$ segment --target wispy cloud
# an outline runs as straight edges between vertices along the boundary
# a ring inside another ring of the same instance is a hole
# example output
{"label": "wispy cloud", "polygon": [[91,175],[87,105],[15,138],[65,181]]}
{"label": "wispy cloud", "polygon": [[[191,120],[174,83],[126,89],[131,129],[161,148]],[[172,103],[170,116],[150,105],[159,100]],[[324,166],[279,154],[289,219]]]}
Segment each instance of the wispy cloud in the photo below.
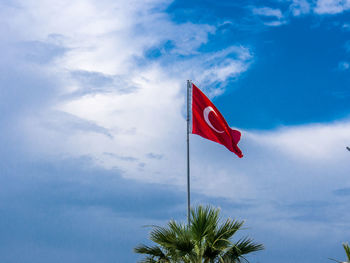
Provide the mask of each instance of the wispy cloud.
{"label": "wispy cloud", "polygon": [[252,10],[253,14],[263,16],[270,17],[274,17],[278,19],[281,19],[283,17],[282,13],[280,9],[276,9],[268,7],[262,7],[258,8],[253,8]]}
{"label": "wispy cloud", "polygon": [[286,23],[284,16],[281,10],[277,8],[263,7],[255,7],[251,10],[253,14],[261,17],[263,21],[264,25],[271,26],[280,26]]}
{"label": "wispy cloud", "polygon": [[309,2],[306,0],[293,0],[289,8],[294,16],[300,16],[302,15],[309,14],[311,10],[311,6]]}
{"label": "wispy cloud", "polygon": [[[287,2],[289,3],[288,9],[281,11],[286,7],[281,6],[280,8],[262,7],[254,7],[252,10],[253,14],[260,16],[263,20],[263,23],[268,26],[279,26],[288,23],[290,17],[296,17],[303,16],[311,14],[320,15],[334,15],[342,13],[350,9],[350,0],[319,0],[315,1],[305,0],[292,0]],[[348,26],[347,23],[344,23],[342,28],[346,30]]]}
{"label": "wispy cloud", "polygon": [[350,9],[350,1],[348,0],[318,0],[314,9],[314,12],[318,14],[336,14],[341,13]]}

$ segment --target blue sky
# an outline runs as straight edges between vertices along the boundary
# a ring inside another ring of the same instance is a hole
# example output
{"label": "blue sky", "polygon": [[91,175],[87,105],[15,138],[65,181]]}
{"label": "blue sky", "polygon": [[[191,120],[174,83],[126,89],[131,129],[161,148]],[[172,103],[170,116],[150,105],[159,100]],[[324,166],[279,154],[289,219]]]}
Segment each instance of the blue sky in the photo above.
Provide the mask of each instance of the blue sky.
{"label": "blue sky", "polygon": [[251,262],[287,263],[330,262],[328,258],[346,259],[340,243],[349,241],[350,154],[345,148],[350,142],[349,98],[350,44],[350,2],[346,0],[199,1],[80,0],[74,1],[22,0],[0,1],[0,100],[0,186],[0,262],[136,262],[140,257],[132,252],[133,247],[147,240],[148,229],[145,225],[164,224],[171,218],[186,221],[186,138],[185,107],[186,80],[190,79],[208,95],[226,118],[230,125],[242,131],[240,146],[245,156],[240,160],[220,145],[205,140],[195,135],[191,136],[192,204],[211,204],[221,208],[224,216],[246,220],[246,228],[238,236],[249,235],[266,246],[266,250],[250,257]]}

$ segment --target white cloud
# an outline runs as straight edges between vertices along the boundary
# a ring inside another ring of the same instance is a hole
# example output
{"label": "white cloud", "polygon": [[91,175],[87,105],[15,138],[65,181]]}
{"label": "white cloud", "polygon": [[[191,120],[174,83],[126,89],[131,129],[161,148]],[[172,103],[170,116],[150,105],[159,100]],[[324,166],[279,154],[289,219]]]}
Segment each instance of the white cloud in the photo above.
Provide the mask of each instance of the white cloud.
{"label": "white cloud", "polygon": [[268,22],[264,22],[264,25],[269,26],[275,27],[280,26],[286,23],[285,21],[272,21]]}
{"label": "white cloud", "polygon": [[307,14],[310,12],[311,6],[310,8],[310,3],[306,0],[293,0],[293,1],[289,8],[292,12],[294,16],[298,16],[302,15]]}
{"label": "white cloud", "polygon": [[[299,17],[297,16],[307,15],[312,12],[318,15],[332,15],[339,14],[346,11],[350,9],[350,0],[318,0],[314,1],[306,0],[288,0],[289,4],[289,12],[282,13],[281,9],[268,7],[254,8],[252,10],[253,14],[271,19],[273,18],[277,19],[273,21],[264,22],[265,25],[274,26],[278,26],[287,23],[287,18],[290,16]],[[346,30],[348,26],[346,22],[342,27]]]}
{"label": "white cloud", "polygon": [[[61,44],[69,50],[65,56],[59,58],[56,62],[56,66],[70,70],[83,70],[97,72],[102,72],[106,74],[129,74],[134,62],[133,58],[143,56],[143,52],[148,48],[159,45],[168,40],[173,41],[175,46],[174,52],[182,54],[192,54],[201,45],[207,41],[207,35],[214,32],[214,27],[206,25],[197,25],[189,23],[177,25],[171,22],[165,13],[153,11],[152,7],[161,5],[162,1],[103,1],[64,1],[54,4],[50,1],[18,1],[19,8],[13,8],[11,18],[3,14],[10,27],[20,35],[21,40],[47,41],[49,35],[60,35]],[[21,29],[29,20],[32,26],[26,30]]]}
{"label": "white cloud", "polygon": [[253,14],[263,16],[272,17],[276,17],[277,19],[281,19],[283,17],[282,13],[280,9],[276,9],[268,7],[262,7],[260,8],[253,8],[253,11],[252,9]]}
{"label": "white cloud", "polygon": [[349,9],[350,9],[350,1],[348,0],[318,0],[314,9],[314,12],[318,14],[336,14],[341,13]]}
{"label": "white cloud", "polygon": [[332,161],[337,162],[342,155],[342,158],[346,158],[346,153],[344,150],[349,138],[350,124],[349,122],[340,122],[338,123],[324,125],[318,124],[296,127],[287,128],[264,134],[251,134],[252,138],[260,144],[262,144],[269,148],[271,147],[279,152],[284,153],[293,158],[300,161],[305,162]]}
{"label": "white cloud", "polygon": [[258,8],[254,8],[252,9],[252,13],[261,17],[263,21],[263,24],[267,26],[271,26],[275,27],[276,26],[280,26],[286,23],[286,22],[285,18],[280,9],[276,9],[268,7],[262,7]]}
{"label": "white cloud", "polygon": [[[198,48],[208,42],[208,34],[215,34],[215,26],[189,23],[177,24],[163,11],[168,4],[158,0],[142,1],[118,1],[106,0],[102,1],[88,0],[52,2],[47,0],[35,1],[26,1],[18,0],[15,5],[3,9],[1,18],[7,25],[15,41],[34,41],[42,43],[50,43],[65,49],[65,53],[54,57],[47,64],[36,66],[50,73],[58,83],[59,88],[52,105],[43,107],[34,114],[25,114],[18,124],[18,128],[25,131],[27,147],[32,154],[47,155],[92,156],[96,163],[108,169],[116,167],[122,170],[124,176],[136,178],[141,180],[182,184],[183,180],[179,175],[182,171],[183,163],[180,154],[184,146],[179,143],[184,135],[183,130],[185,122],[182,113],[186,83],[186,79],[190,78],[202,85],[213,84],[212,95],[223,92],[224,87],[217,84],[239,76],[242,72],[246,71],[252,59],[250,50],[241,46],[231,46],[217,52],[200,53]],[[157,59],[145,57],[147,50],[158,49],[163,52],[161,57]],[[163,159],[151,159],[146,156],[151,152],[160,155],[165,155]],[[162,171],[166,167],[171,167],[166,178]],[[126,156],[130,158],[115,158],[115,156]],[[92,79],[97,87],[91,87]],[[169,43],[169,50],[163,47]],[[130,165],[130,159],[137,163]]]}

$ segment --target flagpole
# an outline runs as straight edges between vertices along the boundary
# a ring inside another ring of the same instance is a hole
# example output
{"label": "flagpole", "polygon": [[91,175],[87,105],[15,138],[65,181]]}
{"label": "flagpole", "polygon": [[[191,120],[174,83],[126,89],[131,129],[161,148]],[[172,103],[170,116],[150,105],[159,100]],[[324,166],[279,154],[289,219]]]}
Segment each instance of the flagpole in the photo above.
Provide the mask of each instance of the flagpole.
{"label": "flagpole", "polygon": [[190,99],[191,81],[189,80],[187,80],[187,207],[187,211],[188,227],[190,224],[190,167],[189,148],[189,144],[190,124]]}

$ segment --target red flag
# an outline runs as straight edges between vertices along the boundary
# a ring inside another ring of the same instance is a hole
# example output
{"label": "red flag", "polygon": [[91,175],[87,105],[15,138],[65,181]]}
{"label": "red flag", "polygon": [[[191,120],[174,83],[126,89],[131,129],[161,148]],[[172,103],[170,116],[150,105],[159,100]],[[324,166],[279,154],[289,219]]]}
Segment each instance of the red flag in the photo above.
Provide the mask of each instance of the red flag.
{"label": "red flag", "polygon": [[231,129],[228,125],[224,118],[211,101],[192,83],[192,133],[199,135],[205,138],[223,145],[232,152],[233,152],[240,158],[244,157],[240,149],[239,149],[237,145],[241,137],[241,133],[237,130]]}

